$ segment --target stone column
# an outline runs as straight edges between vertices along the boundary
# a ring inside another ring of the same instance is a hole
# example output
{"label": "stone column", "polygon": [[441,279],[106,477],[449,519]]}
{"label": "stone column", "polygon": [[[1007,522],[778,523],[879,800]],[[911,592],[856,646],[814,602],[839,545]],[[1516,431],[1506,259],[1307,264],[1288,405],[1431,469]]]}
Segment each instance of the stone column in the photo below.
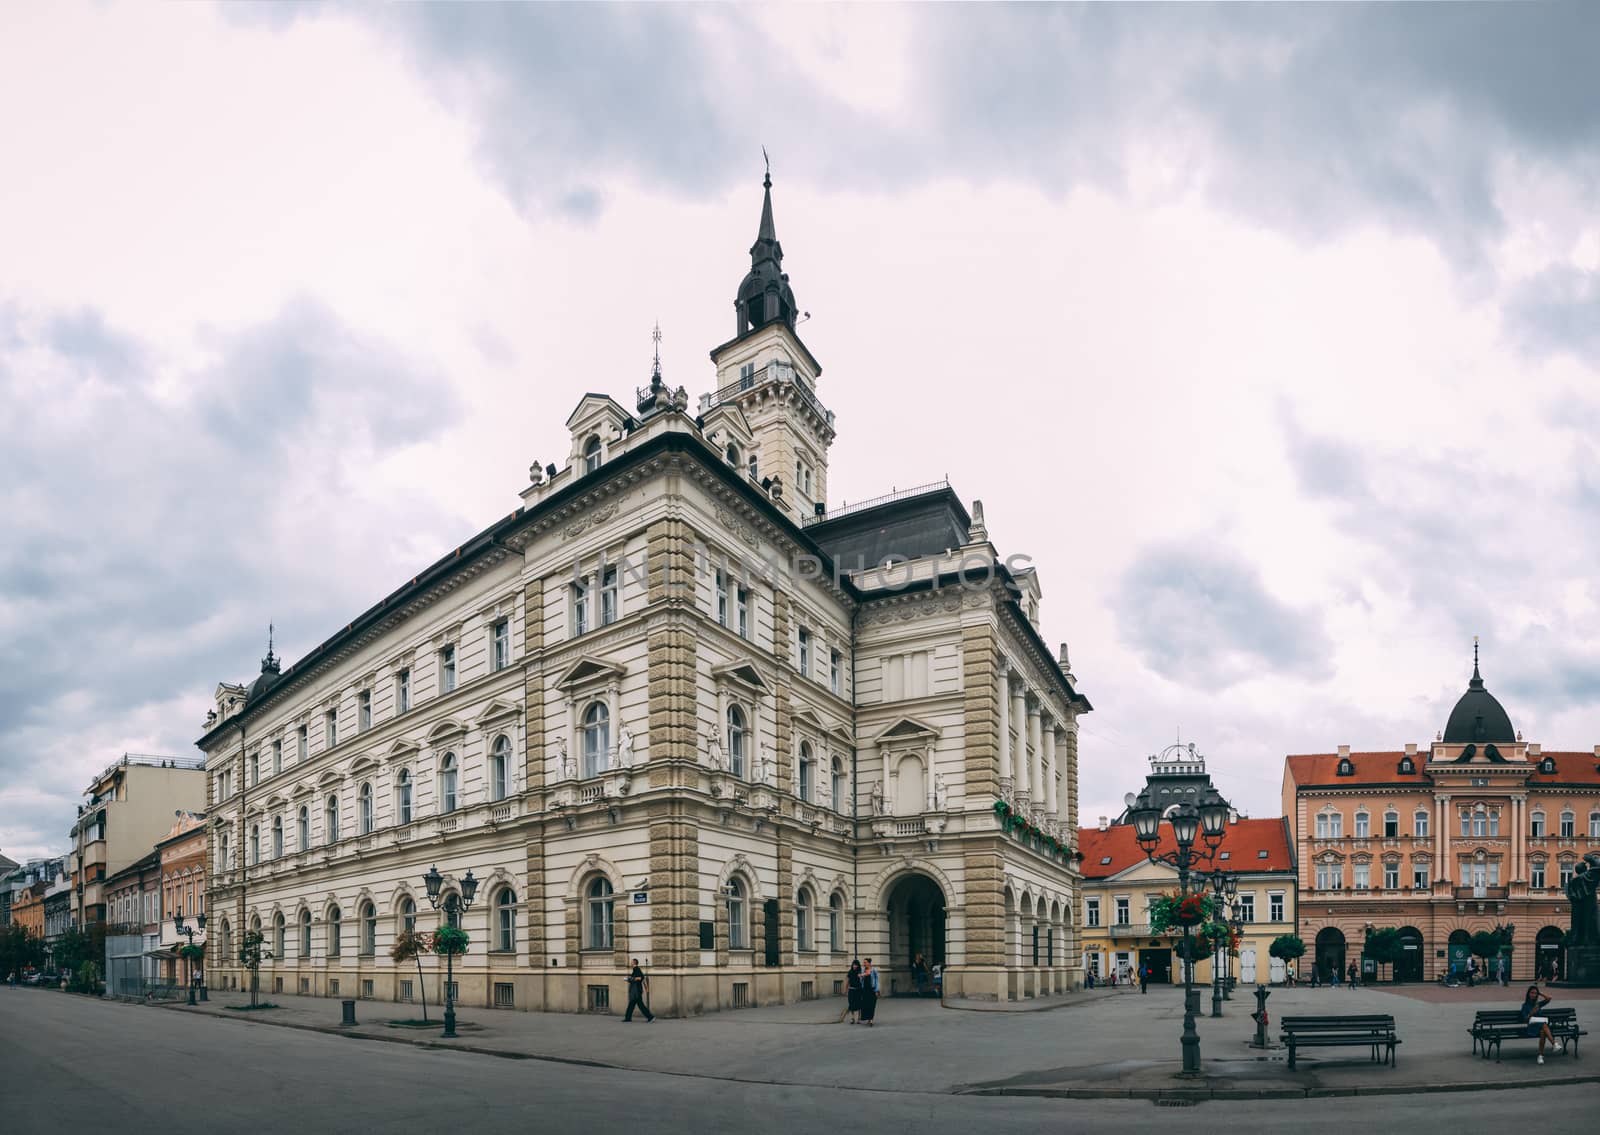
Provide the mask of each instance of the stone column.
{"label": "stone column", "polygon": [[1036,815],[1044,808],[1045,796],[1042,765],[1043,760],[1042,723],[1042,715],[1040,703],[1035,699],[1027,708],[1028,733],[1030,752],[1030,771],[1029,775],[1032,792],[1032,814]]}
{"label": "stone column", "polygon": [[885,814],[894,814],[894,802],[891,794],[890,765],[890,754],[886,744],[880,746],[883,809]]}
{"label": "stone column", "polygon": [[1439,821],[1437,828],[1436,846],[1438,863],[1434,873],[1435,879],[1445,879],[1454,883],[1450,860],[1450,825],[1451,813],[1448,796],[1440,795],[1435,798],[1438,805]]}
{"label": "stone column", "polygon": [[1057,724],[1052,718],[1044,730],[1043,738],[1044,742],[1045,808],[1049,821],[1053,824],[1058,820],[1058,786],[1059,770],[1056,754]]}
{"label": "stone column", "polygon": [[1003,799],[1010,799],[1014,790],[1009,713],[1009,667],[1002,658],[998,668],[999,724],[999,764],[1000,794]]}
{"label": "stone column", "polygon": [[1026,691],[1019,679],[1012,685],[1010,724],[1016,729],[1018,742],[1013,754],[1013,764],[1017,782],[1016,803],[1022,814],[1027,814],[1031,797],[1026,728]]}

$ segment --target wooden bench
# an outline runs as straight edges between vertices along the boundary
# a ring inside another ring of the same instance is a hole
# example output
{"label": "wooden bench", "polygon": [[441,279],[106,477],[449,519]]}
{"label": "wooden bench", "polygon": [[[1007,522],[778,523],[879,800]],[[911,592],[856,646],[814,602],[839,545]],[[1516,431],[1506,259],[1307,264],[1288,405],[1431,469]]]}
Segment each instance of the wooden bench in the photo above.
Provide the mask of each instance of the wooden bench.
{"label": "wooden bench", "polygon": [[[1529,1029],[1516,1010],[1478,1011],[1470,1031],[1473,1038],[1474,1052],[1479,1052],[1488,1060],[1492,1046],[1496,1061],[1500,1061],[1500,1044],[1506,1040],[1538,1040],[1538,1034],[1529,1035]],[[1545,1007],[1534,1014],[1548,1019],[1550,1032],[1557,1041],[1565,1041],[1576,1058],[1578,1039],[1587,1032],[1579,1027],[1575,1007],[1551,1008]]]}
{"label": "wooden bench", "polygon": [[1396,1033],[1393,1015],[1384,1014],[1283,1017],[1280,1022],[1280,1038],[1288,1048],[1288,1069],[1295,1069],[1297,1047],[1368,1047],[1373,1062],[1385,1061],[1393,1067],[1396,1062],[1396,1048],[1401,1042]]}

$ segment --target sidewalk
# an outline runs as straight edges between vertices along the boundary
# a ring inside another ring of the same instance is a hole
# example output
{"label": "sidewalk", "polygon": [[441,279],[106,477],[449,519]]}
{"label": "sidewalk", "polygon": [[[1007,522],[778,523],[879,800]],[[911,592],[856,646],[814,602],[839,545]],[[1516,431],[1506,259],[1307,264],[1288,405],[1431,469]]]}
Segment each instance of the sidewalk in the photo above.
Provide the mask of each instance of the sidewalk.
{"label": "sidewalk", "polygon": [[[420,1006],[359,1001],[356,1028],[341,1028],[339,1000],[272,995],[278,1009],[238,1013],[223,1006],[244,1003],[239,994],[217,994],[206,1006],[168,1005],[161,1008],[382,1041],[459,1049],[510,1058],[547,1060],[745,1082],[885,1090],[1003,1095],[1250,1098],[1461,1090],[1600,1081],[1600,1064],[1564,1055],[1536,1065],[1533,1044],[1507,1045],[1502,1064],[1473,1055],[1467,1031],[1476,1008],[1504,1007],[1503,990],[1449,991],[1451,1003],[1439,1004],[1376,989],[1275,989],[1267,1005],[1272,1021],[1297,1013],[1393,1013],[1402,1042],[1395,1068],[1370,1064],[1364,1051],[1314,1049],[1299,1055],[1296,1072],[1287,1070],[1284,1050],[1251,1050],[1253,998],[1242,992],[1225,1005],[1224,1019],[1199,1018],[1204,1075],[1196,1081],[1179,1076],[1181,989],[1152,986],[1148,995],[1109,989],[1045,999],[1020,1011],[977,1002],[948,1008],[931,999],[884,999],[875,1028],[842,1024],[839,998],[645,1023],[640,1017],[624,1028],[620,1016],[464,1009],[458,1013],[458,1040],[441,1039],[442,1024],[427,1031],[389,1027],[388,1020],[420,1016]],[[1600,1016],[1600,1000],[1575,999],[1583,1026],[1593,1029]]]}

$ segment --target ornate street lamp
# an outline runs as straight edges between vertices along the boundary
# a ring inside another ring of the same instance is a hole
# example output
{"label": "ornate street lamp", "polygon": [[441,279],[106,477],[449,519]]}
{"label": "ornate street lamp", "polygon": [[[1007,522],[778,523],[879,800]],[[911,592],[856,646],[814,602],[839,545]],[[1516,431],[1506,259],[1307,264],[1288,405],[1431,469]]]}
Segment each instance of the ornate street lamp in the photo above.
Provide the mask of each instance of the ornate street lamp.
{"label": "ornate street lamp", "polygon": [[[1160,852],[1160,826],[1164,817],[1148,786],[1136,796],[1130,793],[1126,798],[1138,842],[1150,862],[1166,862],[1178,869],[1180,896],[1189,897],[1190,872],[1197,864],[1213,862],[1223,838],[1229,812],[1228,806],[1214,789],[1209,789],[1197,804],[1179,804],[1165,818],[1171,823],[1176,846],[1172,851]],[[1200,1044],[1194,1020],[1199,1010],[1198,991],[1193,988],[1193,957],[1191,927],[1184,925],[1184,1015],[1181,1041],[1183,1074],[1198,1075],[1200,1068]],[[1204,841],[1202,849],[1194,847],[1197,836]]]}
{"label": "ornate street lamp", "polygon": [[[204,931],[206,923],[206,916],[203,912],[197,916],[198,928],[185,925],[183,914],[175,912],[173,916],[175,933],[187,936],[189,946],[192,947],[195,934]],[[185,955],[188,990],[188,1004],[192,1006],[197,1004],[192,959]]]}
{"label": "ornate street lamp", "polygon": [[[1209,881],[1212,888],[1217,916],[1216,921],[1227,923],[1232,930],[1234,921],[1222,913],[1225,908],[1232,914],[1238,891],[1238,874],[1218,869],[1210,874]],[[1225,941],[1215,947],[1213,953],[1213,967],[1212,1018],[1223,1017],[1221,1002],[1228,999],[1226,976],[1224,972],[1229,963],[1229,944]]]}
{"label": "ornate street lamp", "polygon": [[[459,928],[460,916],[472,906],[478,885],[470,869],[461,880],[459,893],[452,892],[441,900],[443,877],[434,865],[423,878],[427,897],[434,910],[444,910],[446,926]],[[447,978],[445,991],[444,1038],[456,1038],[453,990],[453,960],[455,951],[447,951]]]}

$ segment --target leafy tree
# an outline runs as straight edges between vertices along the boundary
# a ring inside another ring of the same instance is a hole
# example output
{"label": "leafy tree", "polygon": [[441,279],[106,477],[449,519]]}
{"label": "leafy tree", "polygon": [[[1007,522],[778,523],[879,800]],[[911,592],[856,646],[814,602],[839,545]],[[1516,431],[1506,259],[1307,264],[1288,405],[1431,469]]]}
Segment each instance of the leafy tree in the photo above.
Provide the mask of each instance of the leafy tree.
{"label": "leafy tree", "polygon": [[1503,944],[1501,933],[1497,930],[1475,932],[1470,939],[1469,948],[1472,955],[1484,959],[1487,964],[1488,959],[1496,957],[1500,954]]}
{"label": "leafy tree", "polygon": [[417,966],[419,994],[421,998],[424,1022],[428,1020],[426,1006],[426,991],[420,956],[432,950],[432,937],[428,933],[414,930],[402,930],[396,937],[391,950],[391,959],[397,963],[414,960]]}
{"label": "leafy tree", "polygon": [[1306,946],[1302,939],[1292,934],[1286,934],[1278,937],[1270,944],[1268,952],[1270,956],[1287,962],[1295,960],[1303,956],[1306,952]]}
{"label": "leafy tree", "polygon": [[98,966],[103,963],[105,956],[105,940],[108,928],[105,923],[94,923],[85,928],[74,926],[68,927],[56,943],[52,952],[52,958],[57,971],[76,975],[85,962],[93,962]]}
{"label": "leafy tree", "polygon": [[21,973],[28,968],[41,969],[45,960],[45,944],[43,939],[31,933],[28,927],[14,923],[0,930],[0,981],[15,973],[20,981]]}
{"label": "leafy tree", "polygon": [[258,985],[258,970],[263,959],[272,957],[271,951],[264,948],[265,937],[259,930],[249,929],[243,934],[239,956],[240,963],[250,973],[249,986],[249,1005],[252,1009],[257,1007]]}
{"label": "leafy tree", "polygon": [[1365,956],[1371,959],[1380,966],[1389,965],[1392,980],[1392,965],[1404,957],[1404,945],[1398,928],[1390,926],[1371,930],[1367,935],[1363,952]]}

